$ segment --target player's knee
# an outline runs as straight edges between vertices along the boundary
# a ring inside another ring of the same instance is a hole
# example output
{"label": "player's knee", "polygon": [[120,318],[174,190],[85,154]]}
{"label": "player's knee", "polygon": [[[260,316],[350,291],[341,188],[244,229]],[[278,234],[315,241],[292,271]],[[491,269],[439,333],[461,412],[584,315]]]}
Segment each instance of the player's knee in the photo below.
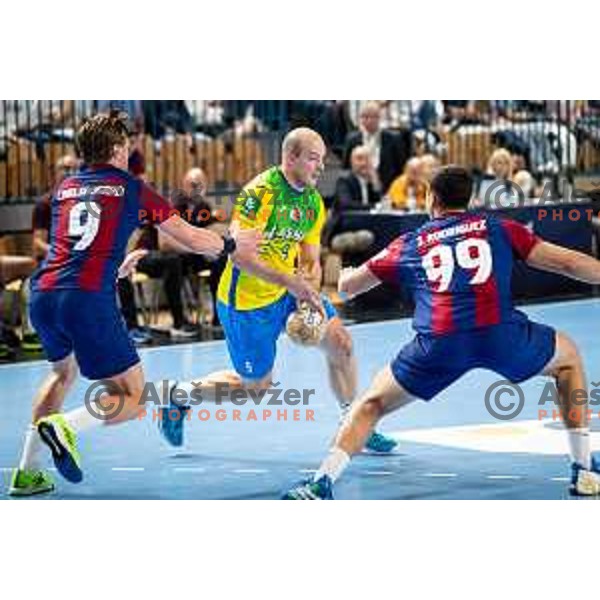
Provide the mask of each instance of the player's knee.
{"label": "player's knee", "polygon": [[339,322],[333,322],[329,325],[327,340],[327,345],[330,355],[335,358],[350,357],[353,353],[353,343],[352,338],[348,330]]}
{"label": "player's knee", "polygon": [[374,396],[365,398],[359,402],[357,409],[362,416],[372,421],[375,421],[379,419],[384,415],[385,409],[381,398]]}
{"label": "player's knee", "polygon": [[66,360],[54,366],[54,371],[55,375],[64,387],[70,387],[74,382],[79,374],[79,370],[77,364],[74,359],[71,357]]}
{"label": "player's knee", "polygon": [[559,355],[560,359],[557,365],[559,370],[567,368],[568,369],[581,368],[583,363],[577,345],[570,337],[563,333],[557,333],[557,347],[559,351]]}

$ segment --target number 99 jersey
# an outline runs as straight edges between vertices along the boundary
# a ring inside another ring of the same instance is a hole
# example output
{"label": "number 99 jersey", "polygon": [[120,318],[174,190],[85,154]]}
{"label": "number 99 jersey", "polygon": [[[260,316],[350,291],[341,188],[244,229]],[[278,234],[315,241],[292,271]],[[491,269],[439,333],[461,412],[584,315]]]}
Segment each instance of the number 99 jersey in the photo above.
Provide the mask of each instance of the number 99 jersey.
{"label": "number 99 jersey", "polygon": [[539,239],[524,225],[492,215],[453,212],[428,222],[417,230],[397,238],[384,250],[368,262],[367,266],[379,280],[409,288],[415,303],[413,326],[418,333],[444,335],[512,322],[523,317],[514,309],[511,291],[511,276],[515,257],[525,261]]}
{"label": "number 99 jersey", "polygon": [[96,165],[89,168],[84,168],[74,176],[64,180],[54,193],[51,206],[52,216],[50,250],[47,258],[32,278],[32,291],[77,290],[87,292],[105,292],[114,295],[118,268],[124,258],[129,237],[142,221],[164,222],[174,212],[169,203],[140,180],[117,168],[107,165]]}

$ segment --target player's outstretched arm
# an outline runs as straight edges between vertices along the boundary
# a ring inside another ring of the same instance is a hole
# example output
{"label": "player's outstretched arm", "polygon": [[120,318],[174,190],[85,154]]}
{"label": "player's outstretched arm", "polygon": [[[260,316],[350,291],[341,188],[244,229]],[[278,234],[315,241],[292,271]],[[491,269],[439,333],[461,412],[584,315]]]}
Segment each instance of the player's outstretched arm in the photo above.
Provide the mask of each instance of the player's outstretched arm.
{"label": "player's outstretched arm", "polygon": [[[171,238],[179,245],[189,249],[188,251],[215,257],[221,254],[225,248],[225,239],[212,231],[205,228],[197,228],[189,224],[178,215],[174,215],[159,225],[160,231],[165,233],[167,237]],[[262,235],[256,230],[241,230],[234,224],[230,232],[235,241],[235,250],[230,257],[237,263],[243,259],[252,259],[257,257],[258,247]]]}
{"label": "player's outstretched arm", "polygon": [[364,264],[358,268],[347,268],[342,270],[338,284],[338,290],[341,296],[350,299],[364,293],[381,284],[381,281],[366,264]]}
{"label": "player's outstretched arm", "polygon": [[592,284],[600,284],[600,261],[586,254],[550,243],[545,241],[541,241],[535,245],[529,254],[526,261],[529,266],[542,270],[564,275],[573,279]]}

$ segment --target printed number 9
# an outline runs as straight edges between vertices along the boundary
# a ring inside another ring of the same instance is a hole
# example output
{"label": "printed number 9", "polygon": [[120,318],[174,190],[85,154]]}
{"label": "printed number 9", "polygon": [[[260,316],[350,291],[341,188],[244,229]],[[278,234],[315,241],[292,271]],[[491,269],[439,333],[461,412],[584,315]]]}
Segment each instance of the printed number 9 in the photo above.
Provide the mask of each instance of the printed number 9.
{"label": "printed number 9", "polygon": [[74,250],[79,251],[84,250],[90,246],[97,234],[99,229],[101,207],[98,203],[93,203],[88,207],[87,203],[81,202],[74,205],[69,214],[69,237],[80,237],[79,241],[74,245]]}

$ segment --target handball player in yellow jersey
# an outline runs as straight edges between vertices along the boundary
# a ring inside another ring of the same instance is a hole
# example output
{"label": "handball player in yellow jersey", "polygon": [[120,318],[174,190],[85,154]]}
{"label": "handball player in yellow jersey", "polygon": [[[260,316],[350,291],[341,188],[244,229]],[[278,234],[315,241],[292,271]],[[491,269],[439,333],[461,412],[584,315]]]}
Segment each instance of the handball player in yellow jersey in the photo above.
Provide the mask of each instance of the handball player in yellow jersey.
{"label": "handball player in yellow jersey", "polygon": [[[318,179],[323,171],[326,148],[320,134],[308,128],[296,128],[283,139],[281,164],[267,169],[244,187],[237,199],[232,218],[243,229],[258,229],[263,236],[258,256],[236,263],[229,261],[220,282],[217,308],[224,331],[231,360],[235,371],[220,371],[200,378],[202,397],[208,400],[217,383],[227,383],[233,388],[243,388],[258,391],[271,388],[278,338],[285,329],[288,317],[297,309],[299,302],[307,302],[328,317],[321,347],[326,355],[330,382],[344,415],[356,395],[357,367],[351,336],[328,299],[320,296],[321,274],[320,251],[321,232],[326,219],[326,212],[322,197],[316,188]],[[160,422],[161,431],[172,445],[181,445],[184,419],[171,420],[166,409]],[[396,445],[395,441],[375,431],[366,443],[367,449],[377,452],[390,452]],[[190,392],[197,386],[189,383],[172,386]]]}

